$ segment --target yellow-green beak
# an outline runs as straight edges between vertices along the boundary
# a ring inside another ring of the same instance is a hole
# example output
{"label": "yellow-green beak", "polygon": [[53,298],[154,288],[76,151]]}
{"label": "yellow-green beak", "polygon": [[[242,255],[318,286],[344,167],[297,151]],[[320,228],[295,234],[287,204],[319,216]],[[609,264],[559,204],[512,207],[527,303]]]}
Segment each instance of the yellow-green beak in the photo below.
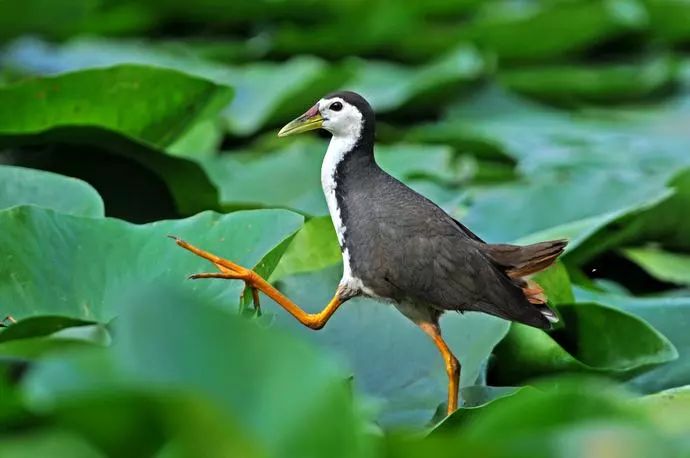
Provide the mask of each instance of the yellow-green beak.
{"label": "yellow-green beak", "polygon": [[317,129],[322,127],[324,121],[318,109],[318,105],[315,105],[299,117],[290,122],[281,129],[278,134],[279,137],[283,137],[308,131]]}

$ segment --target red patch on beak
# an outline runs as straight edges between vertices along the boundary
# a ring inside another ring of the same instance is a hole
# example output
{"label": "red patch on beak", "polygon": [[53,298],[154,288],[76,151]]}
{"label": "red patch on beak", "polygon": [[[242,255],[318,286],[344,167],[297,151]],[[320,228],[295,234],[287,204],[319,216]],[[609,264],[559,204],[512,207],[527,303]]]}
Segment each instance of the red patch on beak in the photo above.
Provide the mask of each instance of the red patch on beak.
{"label": "red patch on beak", "polygon": [[306,118],[310,118],[319,114],[319,111],[318,104],[316,104],[307,111],[304,115]]}

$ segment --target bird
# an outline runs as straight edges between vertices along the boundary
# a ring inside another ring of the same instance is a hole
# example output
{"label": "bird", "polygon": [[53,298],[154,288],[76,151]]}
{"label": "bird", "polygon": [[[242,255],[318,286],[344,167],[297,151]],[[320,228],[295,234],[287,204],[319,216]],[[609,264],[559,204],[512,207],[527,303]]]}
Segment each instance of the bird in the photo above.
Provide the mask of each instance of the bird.
{"label": "bird", "polygon": [[287,124],[277,134],[282,137],[318,129],[325,129],[331,136],[321,167],[322,187],[341,251],[343,266],[342,277],[330,302],[319,313],[308,313],[253,271],[175,238],[178,245],[213,263],[220,272],[193,274],[191,279],[212,278],[244,280],[258,308],[258,290],[267,295],[305,326],[315,330],[321,329],[341,305],[354,297],[363,296],[390,303],[431,338],[443,358],[448,380],[447,415],[457,410],[461,364],[442,337],[439,318],[446,312],[481,312],[548,331],[559,318],[549,307],[544,290],[528,277],[551,266],[565,249],[568,240],[552,240],[524,246],[487,243],[437,205],[393,177],[377,164],[374,154],[376,120],[374,110],[361,95],[348,91],[338,91],[325,96],[303,114]]}

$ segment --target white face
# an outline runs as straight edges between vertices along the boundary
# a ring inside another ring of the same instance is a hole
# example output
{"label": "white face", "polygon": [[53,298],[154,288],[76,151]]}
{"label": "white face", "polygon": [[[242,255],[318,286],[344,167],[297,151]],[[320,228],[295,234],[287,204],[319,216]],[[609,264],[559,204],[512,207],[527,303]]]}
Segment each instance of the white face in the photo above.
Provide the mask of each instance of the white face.
{"label": "white face", "polygon": [[319,110],[324,120],[322,127],[337,137],[342,137],[359,138],[363,122],[362,115],[356,107],[346,102],[341,97],[332,97],[334,98],[322,99],[318,102]]}

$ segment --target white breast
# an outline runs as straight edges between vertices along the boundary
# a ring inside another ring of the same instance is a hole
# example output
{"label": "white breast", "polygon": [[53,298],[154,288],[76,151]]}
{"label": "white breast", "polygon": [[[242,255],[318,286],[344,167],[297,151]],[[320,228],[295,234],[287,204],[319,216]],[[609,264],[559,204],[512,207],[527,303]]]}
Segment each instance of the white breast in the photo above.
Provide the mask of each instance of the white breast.
{"label": "white breast", "polygon": [[340,246],[342,247],[344,243],[344,235],[346,228],[341,218],[341,214],[336,197],[336,179],[335,175],[338,164],[343,160],[345,156],[352,148],[355,142],[347,138],[333,137],[330,142],[322,164],[321,173],[321,179],[322,187],[336,232]]}
{"label": "white breast", "polygon": [[[338,165],[344,158],[347,153],[352,150],[356,142],[356,138],[348,137],[337,137],[332,137],[322,164],[321,175],[322,188],[324,193],[339,243],[342,249],[344,245],[344,240],[347,228],[342,219],[340,210],[336,196],[336,169]],[[342,252],[343,262],[343,276],[339,284],[352,291],[363,291],[366,289],[359,278],[354,277],[351,268],[349,251],[346,247]]]}

